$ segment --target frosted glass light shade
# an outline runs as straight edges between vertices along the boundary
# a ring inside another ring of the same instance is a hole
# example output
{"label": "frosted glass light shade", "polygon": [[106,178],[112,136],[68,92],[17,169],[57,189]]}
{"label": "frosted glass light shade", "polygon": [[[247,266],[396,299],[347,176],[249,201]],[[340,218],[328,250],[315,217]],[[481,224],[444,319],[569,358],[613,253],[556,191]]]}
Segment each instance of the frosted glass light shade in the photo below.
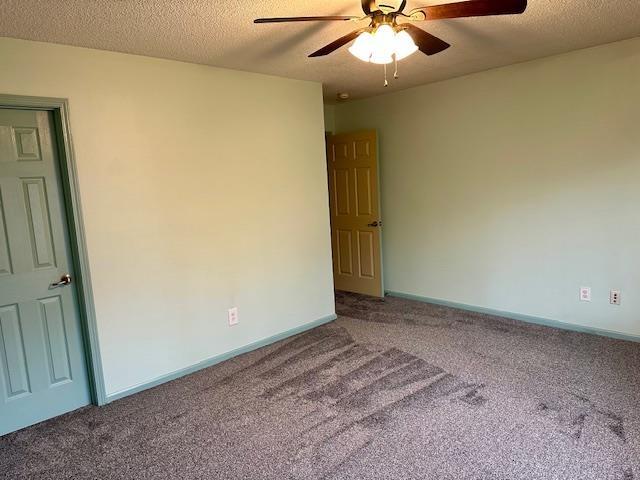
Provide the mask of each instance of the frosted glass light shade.
{"label": "frosted glass light shade", "polygon": [[395,34],[394,42],[395,42],[394,48],[396,60],[401,60],[416,52],[418,49],[410,35],[403,29]]}
{"label": "frosted glass light shade", "polygon": [[350,53],[362,61],[380,64],[387,64],[392,63],[394,59],[399,60],[405,58],[418,50],[418,48],[409,34],[403,30],[397,32],[389,25],[385,24],[379,26],[373,33],[365,32],[361,33],[356,39],[352,46],[348,49]]}
{"label": "frosted glass light shade", "polygon": [[372,63],[379,64],[388,64],[393,62],[393,58],[392,55],[387,55],[383,53],[381,54],[375,51],[374,52],[370,59],[371,64]]}
{"label": "frosted glass light shade", "polygon": [[350,53],[362,61],[369,62],[373,52],[374,46],[374,42],[373,35],[368,32],[362,32],[357,38],[353,45],[348,49]]}
{"label": "frosted glass light shade", "polygon": [[386,24],[378,27],[373,35],[374,47],[371,59],[372,63],[390,63],[393,61],[392,56],[394,52],[395,44],[395,32],[391,26]]}

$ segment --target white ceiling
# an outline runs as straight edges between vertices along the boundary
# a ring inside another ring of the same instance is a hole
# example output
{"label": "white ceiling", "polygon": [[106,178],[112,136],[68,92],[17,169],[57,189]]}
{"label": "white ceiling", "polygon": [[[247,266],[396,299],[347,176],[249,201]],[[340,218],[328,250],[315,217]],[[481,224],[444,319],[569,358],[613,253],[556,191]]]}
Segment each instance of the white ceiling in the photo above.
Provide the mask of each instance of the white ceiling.
{"label": "white ceiling", "polygon": [[[640,0],[529,0],[529,6],[524,15],[433,21],[418,25],[447,41],[453,47],[430,58],[418,53],[399,63],[400,78],[384,89],[382,66],[367,64],[356,59],[344,48],[327,57],[307,58],[309,53],[356,28],[356,24],[350,22],[253,25],[253,18],[266,16],[361,15],[359,0],[290,1],[284,0],[243,1],[239,0],[0,0],[0,36],[59,43],[184,61],[322,82],[326,100],[333,101],[337,92],[348,91],[352,98],[361,98],[496,67],[633,37],[640,36]],[[407,9],[450,1],[408,0]]]}

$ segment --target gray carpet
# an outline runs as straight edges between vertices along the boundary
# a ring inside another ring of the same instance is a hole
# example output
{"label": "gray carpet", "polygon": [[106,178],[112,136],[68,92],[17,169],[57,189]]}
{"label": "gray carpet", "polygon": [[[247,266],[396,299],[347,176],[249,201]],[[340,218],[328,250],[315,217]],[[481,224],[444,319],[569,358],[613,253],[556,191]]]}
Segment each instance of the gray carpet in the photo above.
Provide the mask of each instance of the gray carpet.
{"label": "gray carpet", "polygon": [[396,298],[376,299],[337,293],[338,321],[101,408],[89,407],[1,438],[0,443],[0,477],[10,479],[462,479],[627,480],[640,479],[640,344],[563,331]]}

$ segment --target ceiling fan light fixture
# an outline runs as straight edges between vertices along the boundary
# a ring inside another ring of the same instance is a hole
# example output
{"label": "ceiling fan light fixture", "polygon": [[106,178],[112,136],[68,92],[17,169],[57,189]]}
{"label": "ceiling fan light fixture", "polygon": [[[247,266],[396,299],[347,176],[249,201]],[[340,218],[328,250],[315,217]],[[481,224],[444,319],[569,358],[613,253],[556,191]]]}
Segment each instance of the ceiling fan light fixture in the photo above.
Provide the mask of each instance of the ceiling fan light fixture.
{"label": "ceiling fan light fixture", "polygon": [[404,30],[396,32],[392,26],[387,24],[383,24],[376,28],[373,33],[365,32],[361,33],[356,39],[352,46],[348,49],[351,54],[363,61],[378,64],[388,64],[394,62],[394,55],[396,60],[401,60],[416,52],[418,48],[415,44],[411,36]]}
{"label": "ceiling fan light fixture", "polygon": [[[393,55],[395,46],[395,31],[389,24],[381,24],[375,31],[373,35],[374,47],[372,58],[383,59],[389,58]],[[373,63],[379,63],[378,61]]]}
{"label": "ceiling fan light fixture", "polygon": [[348,49],[350,53],[359,59],[365,62],[369,62],[374,50],[374,42],[373,35],[368,32],[362,32],[356,39],[352,46]]}
{"label": "ceiling fan light fixture", "polygon": [[418,51],[418,47],[415,44],[411,36],[404,30],[401,30],[395,34],[395,57],[398,61],[403,59]]}

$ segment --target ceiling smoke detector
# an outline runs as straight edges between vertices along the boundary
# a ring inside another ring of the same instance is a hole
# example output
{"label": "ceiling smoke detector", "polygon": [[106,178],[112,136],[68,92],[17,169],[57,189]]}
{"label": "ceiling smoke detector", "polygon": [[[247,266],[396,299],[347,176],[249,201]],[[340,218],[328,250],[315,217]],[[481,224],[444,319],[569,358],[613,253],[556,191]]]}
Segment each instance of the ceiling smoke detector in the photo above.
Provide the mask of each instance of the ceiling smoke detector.
{"label": "ceiling smoke detector", "polygon": [[342,93],[338,93],[337,96],[339,100],[345,100],[349,99],[349,93],[345,92],[340,92]]}

